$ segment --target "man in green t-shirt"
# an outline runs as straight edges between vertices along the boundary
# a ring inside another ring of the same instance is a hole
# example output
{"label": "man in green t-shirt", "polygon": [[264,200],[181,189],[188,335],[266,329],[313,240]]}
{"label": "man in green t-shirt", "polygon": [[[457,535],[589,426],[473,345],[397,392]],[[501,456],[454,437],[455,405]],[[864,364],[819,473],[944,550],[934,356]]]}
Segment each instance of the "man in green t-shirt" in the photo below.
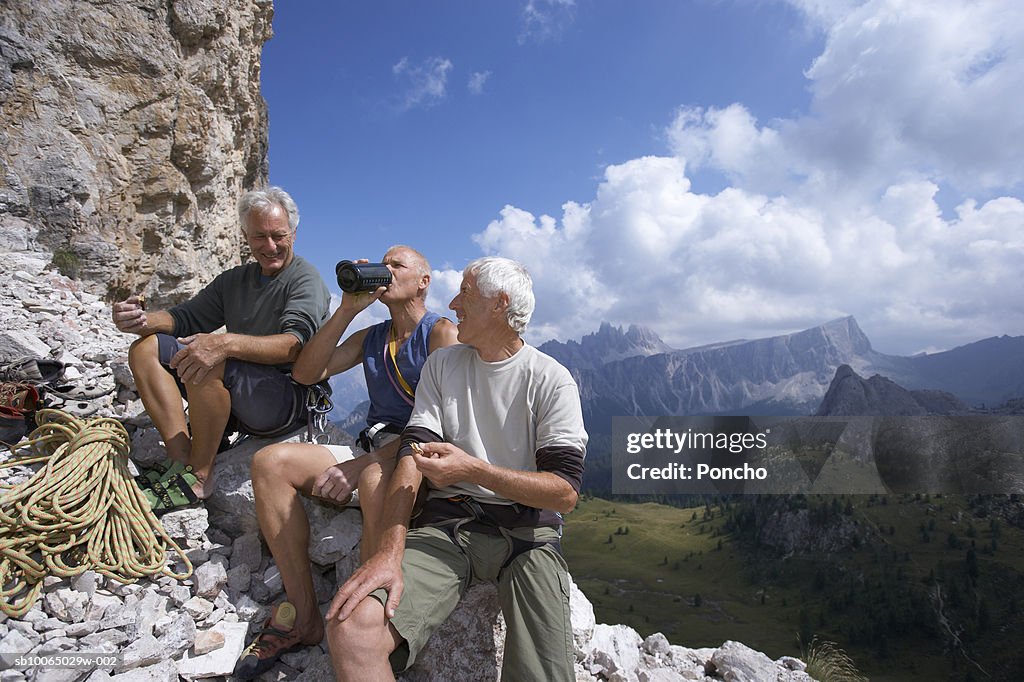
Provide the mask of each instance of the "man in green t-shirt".
{"label": "man in green t-shirt", "polygon": [[[146,311],[136,295],[113,305],[113,321],[120,330],[141,336],[129,350],[129,362],[143,403],[163,439],[170,459],[189,465],[196,479],[191,489],[201,499],[214,493],[213,462],[229,419],[233,416],[244,431],[261,435],[287,431],[305,419],[305,388],[294,385],[287,373],[302,347],[329,317],[329,292],[315,268],[292,251],[300,215],[293,200],[282,188],[272,187],[266,190],[250,191],[241,198],[238,209],[241,228],[255,261],[224,271],[193,298],[168,310]],[[181,398],[185,397],[189,406],[188,425]],[[227,333],[211,333],[225,326]]]}

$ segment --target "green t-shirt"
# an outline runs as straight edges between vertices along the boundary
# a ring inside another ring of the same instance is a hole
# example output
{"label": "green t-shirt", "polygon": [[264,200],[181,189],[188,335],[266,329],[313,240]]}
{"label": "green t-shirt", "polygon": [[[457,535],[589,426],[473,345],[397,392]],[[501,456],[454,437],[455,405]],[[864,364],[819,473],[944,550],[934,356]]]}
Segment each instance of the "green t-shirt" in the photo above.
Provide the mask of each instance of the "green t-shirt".
{"label": "green t-shirt", "polygon": [[199,333],[209,333],[225,325],[227,332],[258,336],[266,336],[284,333],[293,334],[304,345],[328,318],[330,295],[320,275],[310,263],[296,255],[292,262],[275,277],[263,277],[259,263],[253,262],[234,267],[222,273],[190,300],[168,309],[174,321],[174,335],[181,337]]}

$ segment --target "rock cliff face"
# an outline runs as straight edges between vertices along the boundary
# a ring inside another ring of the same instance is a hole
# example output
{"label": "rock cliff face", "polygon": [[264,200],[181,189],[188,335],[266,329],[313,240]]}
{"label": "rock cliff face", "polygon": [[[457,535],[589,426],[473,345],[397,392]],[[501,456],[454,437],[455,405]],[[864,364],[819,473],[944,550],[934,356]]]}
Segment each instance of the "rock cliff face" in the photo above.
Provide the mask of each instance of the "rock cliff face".
{"label": "rock cliff face", "polygon": [[226,4],[212,0],[138,0],[127,4],[98,0],[5,0],[0,17],[0,248],[10,251],[49,251],[63,270],[82,279],[98,294],[113,295],[140,290],[161,306],[192,294],[226,266],[240,262],[241,243],[234,210],[239,194],[267,178],[267,112],[260,91],[260,58],[263,44],[271,35],[271,0],[243,0]]}

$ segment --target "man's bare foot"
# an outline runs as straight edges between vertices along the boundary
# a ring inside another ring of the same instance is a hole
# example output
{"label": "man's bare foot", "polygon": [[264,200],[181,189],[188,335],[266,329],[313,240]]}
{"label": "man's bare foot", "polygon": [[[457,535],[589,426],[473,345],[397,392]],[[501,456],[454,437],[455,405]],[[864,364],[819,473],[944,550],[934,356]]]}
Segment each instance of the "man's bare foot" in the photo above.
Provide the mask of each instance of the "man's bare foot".
{"label": "man's bare foot", "polygon": [[209,498],[216,490],[216,478],[211,472],[208,474],[202,474],[197,471],[193,471],[197,481],[191,488],[198,498],[202,500]]}
{"label": "man's bare foot", "polygon": [[324,626],[323,621],[318,612],[314,618],[304,622],[297,621],[292,631],[297,634],[304,645],[311,646],[317,645],[323,640],[324,634]]}

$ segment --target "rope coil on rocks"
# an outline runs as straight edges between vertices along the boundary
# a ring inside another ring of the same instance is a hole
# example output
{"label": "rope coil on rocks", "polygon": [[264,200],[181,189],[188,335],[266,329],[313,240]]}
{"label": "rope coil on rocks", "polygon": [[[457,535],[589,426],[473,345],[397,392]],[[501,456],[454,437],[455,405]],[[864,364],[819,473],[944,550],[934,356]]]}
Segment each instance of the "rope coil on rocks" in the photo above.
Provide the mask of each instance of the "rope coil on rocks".
{"label": "rope coil on rocks", "polygon": [[[0,468],[23,464],[46,463],[28,481],[9,488],[0,501],[0,611],[11,617],[20,617],[30,610],[40,593],[46,575],[70,578],[91,570],[122,583],[134,583],[140,578],[161,573],[183,581],[192,574],[192,562],[166,532],[128,470],[129,437],[120,421],[108,418],[82,420],[61,411],[43,409],[35,415],[39,426],[21,446],[29,450],[29,454],[0,463]],[[168,549],[179,555],[187,570],[177,574],[168,566]]]}

